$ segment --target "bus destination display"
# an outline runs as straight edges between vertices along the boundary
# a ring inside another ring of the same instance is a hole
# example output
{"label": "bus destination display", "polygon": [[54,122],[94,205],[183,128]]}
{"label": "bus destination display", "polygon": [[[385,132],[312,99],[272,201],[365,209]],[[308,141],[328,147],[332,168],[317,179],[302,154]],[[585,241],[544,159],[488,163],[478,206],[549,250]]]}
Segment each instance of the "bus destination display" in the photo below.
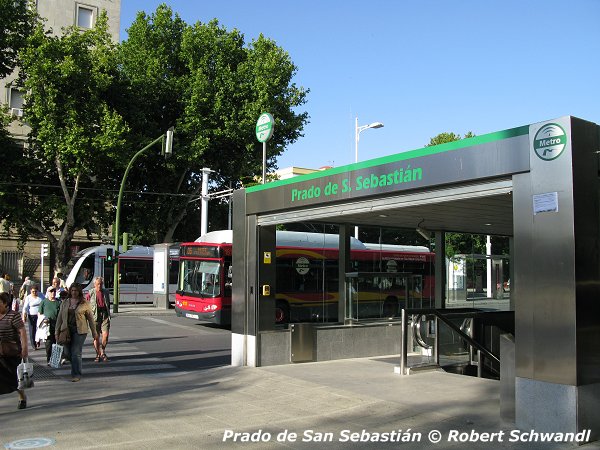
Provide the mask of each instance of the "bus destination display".
{"label": "bus destination display", "polygon": [[205,257],[210,258],[219,258],[219,247],[194,246],[181,246],[181,256]]}

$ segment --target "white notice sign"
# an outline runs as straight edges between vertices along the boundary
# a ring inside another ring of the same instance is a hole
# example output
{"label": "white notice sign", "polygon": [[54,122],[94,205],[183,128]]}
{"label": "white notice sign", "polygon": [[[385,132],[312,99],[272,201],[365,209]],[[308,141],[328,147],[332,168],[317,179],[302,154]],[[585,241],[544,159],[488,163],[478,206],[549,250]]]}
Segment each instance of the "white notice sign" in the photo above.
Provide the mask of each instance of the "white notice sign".
{"label": "white notice sign", "polygon": [[166,258],[165,249],[155,249],[153,261],[153,293],[158,294],[166,294],[165,285],[165,265],[168,264]]}
{"label": "white notice sign", "polygon": [[535,194],[533,196],[533,207],[534,215],[545,212],[558,212],[558,192],[549,192],[551,193]]}

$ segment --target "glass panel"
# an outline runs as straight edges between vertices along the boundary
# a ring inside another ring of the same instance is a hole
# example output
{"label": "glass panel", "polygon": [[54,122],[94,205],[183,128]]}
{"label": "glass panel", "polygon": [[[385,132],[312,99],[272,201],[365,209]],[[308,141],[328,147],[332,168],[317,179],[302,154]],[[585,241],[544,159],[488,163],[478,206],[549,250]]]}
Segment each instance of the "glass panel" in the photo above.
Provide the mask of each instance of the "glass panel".
{"label": "glass panel", "polygon": [[178,289],[182,291],[186,294],[198,295],[202,297],[216,297],[220,295],[220,278],[219,273],[220,263],[216,261],[183,260],[181,263],[180,279]]}
{"label": "glass panel", "polygon": [[93,26],[93,10],[78,5],[77,16],[77,25],[82,28],[91,29]]}
{"label": "glass panel", "polygon": [[22,109],[24,104],[24,102],[23,93],[16,89],[12,88],[10,90],[10,108]]}
{"label": "glass panel", "polygon": [[465,307],[490,310],[510,310],[510,282],[509,275],[510,257],[506,255],[465,255],[459,254],[446,261],[447,275],[447,308],[461,308]]}
{"label": "glass panel", "polygon": [[81,265],[75,278],[75,283],[79,284],[85,287],[90,283],[94,276],[94,265],[95,257],[96,253],[95,252],[88,255],[84,260]]}

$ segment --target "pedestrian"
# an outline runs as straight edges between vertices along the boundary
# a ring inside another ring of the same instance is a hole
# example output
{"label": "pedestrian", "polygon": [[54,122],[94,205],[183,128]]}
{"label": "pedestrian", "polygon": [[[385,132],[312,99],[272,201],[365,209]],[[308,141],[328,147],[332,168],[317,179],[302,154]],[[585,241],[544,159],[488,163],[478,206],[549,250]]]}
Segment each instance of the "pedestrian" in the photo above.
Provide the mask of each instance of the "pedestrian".
{"label": "pedestrian", "polygon": [[11,279],[9,274],[7,273],[3,273],[2,277],[0,277],[0,293],[5,292],[9,294],[10,300],[11,301],[10,305],[11,309],[14,309],[14,305],[13,301],[14,297],[14,284],[9,280]]}
{"label": "pedestrian", "polygon": [[[59,285],[61,289],[66,290],[67,287],[65,282],[63,273],[62,272],[58,272],[56,275],[56,278],[58,278],[60,284]],[[58,292],[56,297],[59,298]]]}
{"label": "pedestrian", "polygon": [[22,359],[26,359],[28,356],[27,338],[24,324],[20,315],[16,312],[9,309],[10,296],[4,292],[0,294],[0,394],[6,394],[17,391],[19,398],[18,409],[22,409],[26,408],[26,398],[24,390],[18,390],[17,368]]}
{"label": "pedestrian", "polygon": [[55,291],[55,298],[59,298],[60,296],[60,292],[67,289],[61,287],[61,282],[60,278],[56,277],[54,277],[51,284],[47,289],[46,293],[46,297],[48,297],[48,293],[50,289],[54,289]]}
{"label": "pedestrian", "polygon": [[[93,338],[97,340],[97,334],[90,303],[86,302],[84,298],[81,286],[77,284],[72,284],[69,291],[70,298],[61,303],[59,312],[56,323],[55,334],[56,342],[65,346],[65,353],[70,356],[71,364],[71,374],[73,382],[79,382],[82,376],[82,349],[89,330],[91,330]],[[69,336],[68,341],[64,336],[67,332]]]}
{"label": "pedestrian", "polygon": [[0,293],[5,293],[12,294],[12,291],[13,287],[8,274],[4,273],[0,276]]}
{"label": "pedestrian", "polygon": [[43,299],[43,298],[39,293],[38,286],[34,285],[31,289],[30,294],[25,299],[23,307],[22,316],[23,322],[29,321],[29,336],[32,347],[34,350],[38,350],[40,346],[36,339],[38,313],[39,307]]}
{"label": "pedestrian", "polygon": [[20,288],[18,298],[19,296],[19,308],[22,308],[24,301],[25,297],[29,295],[31,290],[31,287],[35,285],[35,281],[31,280],[29,276],[26,276],[23,283]]}
{"label": "pedestrian", "polygon": [[12,311],[15,311],[19,304],[15,295],[15,285],[10,279],[10,275],[6,273],[0,277],[0,292],[6,292],[10,297],[10,304],[9,306]]}
{"label": "pedestrian", "polygon": [[47,296],[42,302],[39,308],[39,314],[44,316],[46,322],[47,320],[48,332],[48,336],[45,342],[45,347],[47,363],[49,365],[52,349],[52,344],[56,344],[55,334],[56,326],[56,322],[60,306],[60,300],[56,298],[56,293],[55,289],[49,289],[47,292]]}
{"label": "pedestrian", "polygon": [[96,329],[98,336],[93,342],[96,354],[95,362],[107,362],[108,358],[106,354],[106,347],[108,342],[110,327],[110,313],[109,309],[110,301],[110,295],[108,290],[103,287],[103,277],[96,277],[94,281],[94,288],[88,292],[87,299],[90,303],[96,325]]}

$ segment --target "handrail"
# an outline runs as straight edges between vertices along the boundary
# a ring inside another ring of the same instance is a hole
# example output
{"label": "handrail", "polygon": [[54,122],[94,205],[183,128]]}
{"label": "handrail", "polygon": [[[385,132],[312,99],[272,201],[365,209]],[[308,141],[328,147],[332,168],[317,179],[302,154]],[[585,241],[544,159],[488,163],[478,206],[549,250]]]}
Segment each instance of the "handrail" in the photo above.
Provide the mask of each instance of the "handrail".
{"label": "handrail", "polygon": [[[476,341],[470,336],[463,332],[460,328],[445,317],[438,310],[432,309],[402,309],[402,347],[403,352],[401,362],[401,373],[406,374],[405,370],[407,366],[407,341],[407,333],[406,322],[408,315],[420,317],[424,315],[432,315],[443,322],[448,326],[470,345],[476,349],[491,360],[499,364],[500,362],[499,358]],[[436,327],[436,342],[439,336],[439,332]]]}

